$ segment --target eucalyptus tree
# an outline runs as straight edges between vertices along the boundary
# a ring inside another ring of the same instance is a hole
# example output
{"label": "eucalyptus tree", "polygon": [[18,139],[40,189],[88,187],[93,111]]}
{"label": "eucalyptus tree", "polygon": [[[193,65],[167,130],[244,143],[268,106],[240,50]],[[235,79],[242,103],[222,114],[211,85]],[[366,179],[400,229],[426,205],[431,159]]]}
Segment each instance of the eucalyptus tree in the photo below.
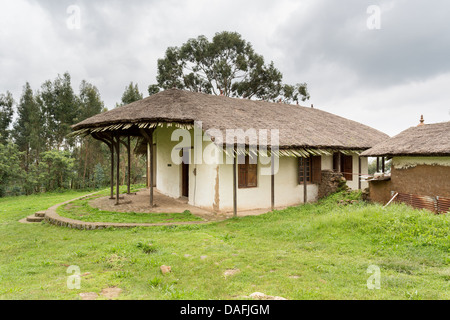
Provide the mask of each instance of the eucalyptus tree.
{"label": "eucalyptus tree", "polygon": [[130,83],[125,89],[122,95],[121,102],[115,105],[117,107],[129,104],[136,101],[144,99],[143,98],[143,94],[139,91],[138,84],[133,84],[135,83],[131,82]]}
{"label": "eucalyptus tree", "polygon": [[233,32],[216,33],[211,42],[204,36],[200,36],[194,39],[190,39],[180,47],[170,47],[166,50],[164,58],[157,60],[157,84],[149,85],[149,94],[154,94],[160,89],[176,88],[205,93],[252,99],[252,98],[270,101],[280,101],[288,103],[300,100],[304,101],[310,98],[306,83],[301,83],[294,85],[283,84],[281,72],[275,67],[273,62],[266,64],[263,56],[256,53],[250,43],[243,39],[239,33]]}

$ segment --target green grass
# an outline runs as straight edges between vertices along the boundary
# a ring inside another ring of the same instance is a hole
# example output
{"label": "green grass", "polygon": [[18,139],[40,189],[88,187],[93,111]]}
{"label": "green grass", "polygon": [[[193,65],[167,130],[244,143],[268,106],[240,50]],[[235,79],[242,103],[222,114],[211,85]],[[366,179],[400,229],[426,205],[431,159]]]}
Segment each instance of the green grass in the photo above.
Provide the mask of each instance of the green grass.
{"label": "green grass", "polygon": [[[70,202],[69,204],[57,208],[57,212],[60,216],[76,220],[88,222],[130,223],[169,223],[195,221],[202,221],[202,219],[192,214],[187,210],[182,213],[146,213],[124,212],[118,212],[106,211],[91,207],[89,201],[96,198],[106,196],[110,194],[110,189],[105,189],[98,192],[94,195]],[[130,192],[136,192],[145,187],[145,185],[132,185]],[[125,193],[127,190],[126,186],[120,186],[120,193]]]}
{"label": "green grass", "polygon": [[[450,217],[437,216],[425,211],[416,211],[402,205],[394,205],[386,209],[361,202],[345,205],[338,202],[343,199],[358,199],[358,194],[337,194],[319,203],[272,212],[259,216],[237,218],[212,224],[182,226],[84,231],[58,227],[46,224],[20,224],[18,220],[58,203],[82,196],[77,192],[59,193],[0,199],[0,299],[79,299],[79,293],[86,292],[100,293],[102,289],[114,286],[124,289],[119,299],[240,299],[256,291],[271,295],[294,299],[450,299]],[[369,290],[366,283],[371,275],[367,271],[370,265],[379,266],[381,273],[381,290]],[[68,266],[79,266],[81,273],[81,289],[67,289]],[[160,271],[160,265],[172,266],[172,272],[163,276]],[[225,277],[224,272],[229,269],[239,269],[240,273]]]}

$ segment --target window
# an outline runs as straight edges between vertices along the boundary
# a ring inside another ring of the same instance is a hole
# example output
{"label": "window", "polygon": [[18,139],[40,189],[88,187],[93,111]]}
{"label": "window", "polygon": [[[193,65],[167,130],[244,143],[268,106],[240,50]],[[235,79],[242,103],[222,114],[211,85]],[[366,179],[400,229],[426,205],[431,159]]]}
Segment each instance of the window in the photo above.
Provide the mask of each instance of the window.
{"label": "window", "polygon": [[[245,156],[245,163],[243,163],[244,159],[238,162],[238,187],[241,188],[253,188],[257,187],[257,164],[250,163],[250,159],[249,155]],[[254,159],[251,162],[255,162]]]}
{"label": "window", "polygon": [[340,164],[340,172],[342,172],[344,176],[344,178],[348,181],[353,181],[353,157],[350,155],[345,155],[341,153],[334,153],[333,158],[333,168],[335,172],[339,172],[339,162]]}
{"label": "window", "polygon": [[[299,184],[303,184],[306,178],[307,183],[312,183],[316,184],[321,182],[321,156],[315,156],[307,158],[299,158],[298,173],[298,180]],[[305,176],[305,170],[306,172],[306,177]]]}
{"label": "window", "polygon": [[[311,158],[299,158],[299,184],[303,184],[305,180],[305,174],[306,176],[306,182],[311,182]],[[306,165],[306,169],[305,167]]]}

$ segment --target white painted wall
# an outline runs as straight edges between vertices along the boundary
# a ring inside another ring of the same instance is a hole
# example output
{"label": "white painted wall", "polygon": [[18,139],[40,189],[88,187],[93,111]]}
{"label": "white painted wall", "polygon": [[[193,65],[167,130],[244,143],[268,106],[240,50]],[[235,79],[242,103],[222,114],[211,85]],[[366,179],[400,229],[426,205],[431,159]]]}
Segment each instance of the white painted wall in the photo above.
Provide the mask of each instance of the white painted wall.
{"label": "white painted wall", "polygon": [[322,161],[322,170],[333,170],[333,157],[332,155],[330,156],[323,156],[321,157]]}
{"label": "white painted wall", "polygon": [[[202,158],[201,164],[198,164],[198,161],[190,166],[190,181],[189,204],[200,207],[212,210],[215,208],[214,205],[216,182],[218,171],[218,153],[219,149],[210,140],[202,143],[202,153],[198,158]],[[207,151],[212,149],[217,150],[215,154],[207,152]]]}
{"label": "white painted wall", "polygon": [[[178,129],[175,127],[162,127],[155,130],[156,148],[157,187],[158,191],[165,195],[175,198],[180,198],[182,195],[182,166],[177,164],[172,161],[172,151],[181,147],[194,146],[194,130],[189,130],[191,139],[190,143],[185,145],[180,146],[181,139],[177,141],[171,141],[173,132]],[[213,149],[217,151],[219,150],[210,140],[202,143],[202,153],[198,154],[201,160],[201,164],[194,164],[199,162],[192,149],[190,153],[191,164],[189,166],[189,204],[209,209],[214,209],[215,189],[215,183],[217,176],[218,153],[210,152]]]}
{"label": "white painted wall", "polygon": [[[358,178],[359,172],[359,155],[355,153],[353,155],[352,153],[353,163],[353,180],[351,181],[347,181],[347,186],[353,190],[358,190],[359,188],[359,182]],[[361,174],[366,175],[368,174],[368,158],[362,157],[361,158]],[[361,188],[364,189],[368,187],[368,182],[362,182],[361,184]]]}
{"label": "white painted wall", "polygon": [[[202,144],[201,153],[197,155],[197,161],[201,156],[201,164],[192,163],[189,168],[189,204],[207,209],[224,212],[233,211],[233,169],[232,160],[221,152],[208,138]],[[164,127],[155,129],[156,151],[157,187],[160,192],[171,197],[180,198],[182,193],[181,176],[181,165],[174,164],[171,158],[173,149],[181,142],[170,140],[175,127]],[[303,203],[303,185],[298,185],[298,160],[294,157],[280,157],[279,162],[279,170],[275,176],[275,207],[282,207],[298,205]],[[258,184],[256,188],[238,189],[237,195],[238,199],[238,210],[246,210],[271,208],[271,176],[262,174],[269,171],[268,159],[258,157]],[[308,202],[313,202],[317,200],[318,192],[318,186],[310,183],[307,187]],[[322,170],[333,170],[333,156],[322,156]],[[347,181],[348,186],[353,189],[358,189],[358,176],[354,175],[353,181]],[[368,158],[362,158],[362,174],[368,174]],[[353,154],[353,172],[358,174],[358,154]],[[194,130],[190,130],[192,145],[194,144]],[[363,182],[361,187],[366,188],[368,183]],[[195,156],[192,151],[191,161]]]}
{"label": "white painted wall", "polygon": [[[366,157],[361,157],[361,174],[364,175],[368,175],[369,166],[368,163],[368,158]],[[369,187],[369,183],[366,181],[362,181],[361,186],[362,190],[363,190]],[[358,157],[359,157],[359,155],[355,155]]]}
{"label": "white painted wall", "polygon": [[179,142],[171,142],[171,135],[175,128],[168,128],[162,127],[155,130],[154,136],[156,139],[156,158],[157,156],[156,164],[157,172],[156,177],[157,183],[156,183],[158,191],[168,196],[176,198],[181,197],[181,166],[177,165],[172,162],[171,155],[172,150]]}
{"label": "white painted wall", "polygon": [[[279,170],[275,176],[275,207],[293,206],[303,203],[303,185],[298,185],[298,167],[297,169],[298,160],[293,157],[281,157],[279,160]],[[270,175],[265,175],[261,173],[269,171],[269,165],[264,165],[268,159],[262,159],[261,156],[258,160],[258,186],[255,188],[238,189],[237,196],[238,210],[247,210],[269,208],[271,207],[271,179]],[[228,212],[233,210],[233,166],[230,164],[223,164],[219,166],[220,182],[219,188],[220,200],[220,211]],[[308,202],[317,201],[318,189],[317,185],[309,184],[307,187],[307,192]]]}

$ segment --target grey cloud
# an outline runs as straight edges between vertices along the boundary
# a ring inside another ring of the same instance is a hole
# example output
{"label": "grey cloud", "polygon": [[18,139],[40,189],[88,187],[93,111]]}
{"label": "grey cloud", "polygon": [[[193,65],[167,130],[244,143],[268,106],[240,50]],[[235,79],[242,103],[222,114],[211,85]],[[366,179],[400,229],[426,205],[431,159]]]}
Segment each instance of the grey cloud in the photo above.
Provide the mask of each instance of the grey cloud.
{"label": "grey cloud", "polygon": [[[320,0],[314,2],[313,7],[305,14],[293,12],[291,18],[277,33],[277,44],[286,49],[287,60],[300,61],[294,67],[301,73],[318,64],[333,63],[355,72],[366,85],[379,86],[388,86],[395,83],[428,78],[450,71],[450,26],[447,15],[450,7],[448,1],[440,0],[426,1],[416,0],[376,1],[358,0],[330,1]],[[366,25],[369,15],[367,11],[368,6],[374,5],[393,7],[381,12],[381,30],[369,30]]]}

